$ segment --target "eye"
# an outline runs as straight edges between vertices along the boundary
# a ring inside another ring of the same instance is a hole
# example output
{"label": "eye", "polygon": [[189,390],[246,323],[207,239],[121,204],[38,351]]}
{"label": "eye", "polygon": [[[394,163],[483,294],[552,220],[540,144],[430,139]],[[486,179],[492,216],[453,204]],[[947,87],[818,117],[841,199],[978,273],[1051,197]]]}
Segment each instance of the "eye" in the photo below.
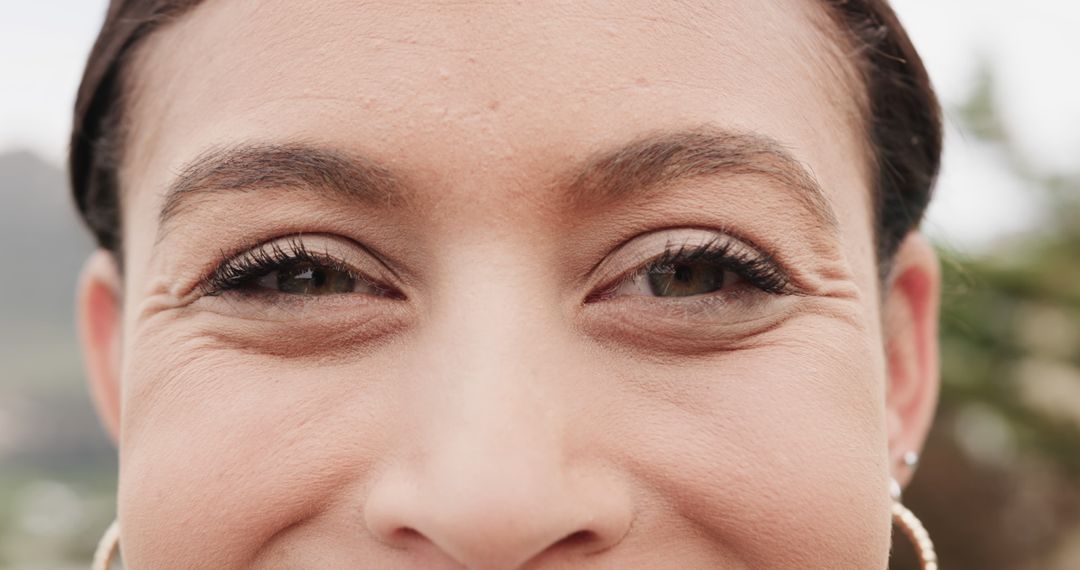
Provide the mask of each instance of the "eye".
{"label": "eye", "polygon": [[713,235],[708,241],[694,245],[685,243],[675,248],[669,239],[663,251],[592,298],[598,300],[621,296],[639,296],[663,298],[704,296],[750,289],[772,294],[788,293],[789,281],[785,272],[766,255],[734,238]]}
{"label": "eye", "polygon": [[382,285],[353,269],[342,259],[330,254],[328,250],[312,251],[300,237],[294,236],[283,243],[277,242],[262,245],[235,257],[224,259],[213,273],[203,281],[201,287],[205,295],[219,295],[230,293],[253,295],[286,295],[305,297],[352,294],[364,294],[383,297],[401,297],[392,289]]}
{"label": "eye", "polygon": [[702,261],[677,262],[660,264],[653,263],[621,284],[612,294],[634,294],[661,297],[679,297],[709,294],[737,284],[740,280],[738,274],[714,262]]}
{"label": "eye", "polygon": [[368,285],[360,282],[348,272],[306,261],[300,261],[274,270],[260,278],[255,283],[259,288],[297,295],[317,295],[338,294],[358,292],[358,285]]}

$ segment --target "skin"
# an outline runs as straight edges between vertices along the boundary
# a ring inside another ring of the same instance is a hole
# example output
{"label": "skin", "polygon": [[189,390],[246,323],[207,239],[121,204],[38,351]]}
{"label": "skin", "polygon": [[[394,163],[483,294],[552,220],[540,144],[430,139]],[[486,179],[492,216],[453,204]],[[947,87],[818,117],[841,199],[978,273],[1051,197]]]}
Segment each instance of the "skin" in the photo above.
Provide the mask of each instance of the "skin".
{"label": "skin", "polygon": [[[936,402],[939,272],[933,251],[916,231],[903,242],[887,289],[876,278],[861,87],[822,6],[811,0],[678,2],[472,3],[289,2],[208,1],[152,35],[133,61],[131,131],[122,169],[125,267],[122,275],[105,251],[90,257],[79,284],[79,322],[91,392],[120,453],[118,512],[125,565],[130,568],[886,568],[890,541],[888,478],[909,479],[898,458],[922,445]],[[598,196],[573,174],[590,160],[649,134],[688,131],[774,139],[824,192],[816,203],[764,156],[613,200]],[[761,293],[743,280],[697,297],[655,297],[629,285],[598,301],[594,293],[663,252],[666,244],[717,238],[752,243],[789,274],[798,294]],[[229,292],[207,296],[199,285],[226,257],[299,233],[305,242],[401,294],[382,298],[368,290],[324,296]],[[363,161],[402,184],[373,201],[332,191],[325,182],[192,177],[222,152],[270,145],[312,148]],[[181,199],[169,193],[178,183],[193,183]],[[813,202],[831,211],[832,222],[814,214]],[[589,199],[570,201],[571,188]]]}

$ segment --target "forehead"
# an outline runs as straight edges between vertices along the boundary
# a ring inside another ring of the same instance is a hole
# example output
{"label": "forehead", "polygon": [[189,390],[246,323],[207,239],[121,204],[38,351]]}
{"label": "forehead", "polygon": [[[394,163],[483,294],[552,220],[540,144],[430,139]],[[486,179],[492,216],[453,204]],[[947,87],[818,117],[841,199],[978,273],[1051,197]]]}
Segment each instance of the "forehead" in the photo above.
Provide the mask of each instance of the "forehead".
{"label": "forehead", "polygon": [[[386,164],[446,190],[463,187],[453,181],[515,181],[514,187],[529,188],[529,180],[543,178],[556,165],[652,129],[693,126],[706,122],[774,138],[811,169],[829,193],[852,195],[864,207],[866,189],[861,120],[862,92],[833,32],[823,4],[813,0],[674,2],[543,2],[509,3],[453,2],[368,3],[320,0],[253,2],[209,0],[152,35],[134,62],[132,133],[124,168],[129,188],[163,188],[185,163],[209,148],[245,141],[276,142],[307,141],[373,155]],[[150,210],[161,193],[141,191],[134,200]],[[471,184],[465,192],[479,193],[484,184]]]}

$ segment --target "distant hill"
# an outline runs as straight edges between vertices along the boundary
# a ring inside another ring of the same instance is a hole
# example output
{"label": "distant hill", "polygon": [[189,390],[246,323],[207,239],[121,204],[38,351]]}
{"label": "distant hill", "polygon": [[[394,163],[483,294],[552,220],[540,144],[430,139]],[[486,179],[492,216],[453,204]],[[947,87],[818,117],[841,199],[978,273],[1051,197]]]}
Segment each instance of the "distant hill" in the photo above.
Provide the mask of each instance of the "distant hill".
{"label": "distant hill", "polygon": [[61,474],[71,467],[113,462],[112,452],[93,413],[84,382],[75,335],[73,302],[75,284],[80,266],[92,248],[92,239],[76,217],[63,170],[28,152],[0,154],[0,350],[0,462],[7,467],[26,469],[56,469]]}
{"label": "distant hill", "polygon": [[[74,288],[80,266],[92,248],[92,240],[75,215],[63,169],[27,152],[0,154],[0,568],[59,568],[88,563],[95,541],[115,513],[116,452],[96,417],[87,390],[76,341],[73,310]],[[60,535],[38,535],[31,522],[45,520],[63,521]]]}
{"label": "distant hill", "polygon": [[29,321],[36,324],[64,325],[71,322],[73,289],[78,269],[93,245],[90,237],[77,218],[64,173],[61,169],[28,152],[15,152],[0,155],[0,273],[0,315],[5,327],[13,323]]}

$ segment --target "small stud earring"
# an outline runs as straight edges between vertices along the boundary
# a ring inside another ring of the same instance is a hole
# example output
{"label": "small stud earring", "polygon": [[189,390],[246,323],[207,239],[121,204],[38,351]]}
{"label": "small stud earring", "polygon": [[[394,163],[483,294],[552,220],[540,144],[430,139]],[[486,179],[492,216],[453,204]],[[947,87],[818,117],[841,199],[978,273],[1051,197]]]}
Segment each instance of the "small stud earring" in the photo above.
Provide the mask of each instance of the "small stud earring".
{"label": "small stud earring", "polygon": [[920,458],[918,453],[914,451],[908,451],[903,455],[902,460],[905,466],[910,470],[914,470],[917,466]]}

